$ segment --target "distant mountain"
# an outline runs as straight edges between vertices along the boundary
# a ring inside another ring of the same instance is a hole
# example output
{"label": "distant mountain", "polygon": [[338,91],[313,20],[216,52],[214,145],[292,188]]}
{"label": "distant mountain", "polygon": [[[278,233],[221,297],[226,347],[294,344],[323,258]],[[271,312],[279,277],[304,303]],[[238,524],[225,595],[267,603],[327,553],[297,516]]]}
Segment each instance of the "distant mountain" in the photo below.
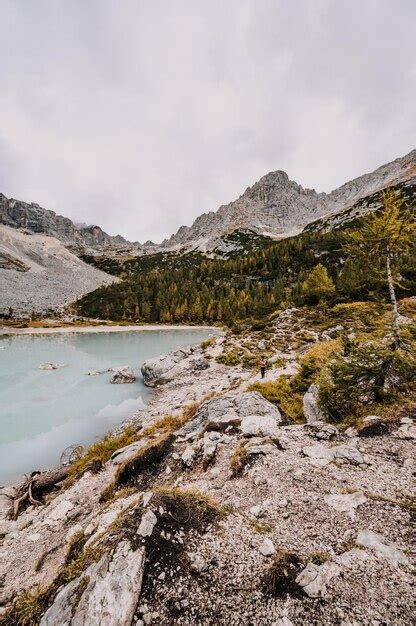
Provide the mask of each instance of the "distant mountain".
{"label": "distant mountain", "polygon": [[51,236],[56,238],[66,246],[78,253],[115,253],[138,254],[142,249],[141,244],[129,242],[119,235],[113,236],[109,235],[96,225],[76,224],[68,218],[58,215],[53,211],[45,209],[34,203],[30,203],[8,198],[0,193],[0,223],[10,227],[19,229],[27,232]]}
{"label": "distant mountain", "polygon": [[[363,199],[386,187],[416,180],[416,149],[409,154],[345,184],[328,194],[305,188],[290,179],[284,171],[270,172],[249,188],[235,201],[221,207],[215,212],[203,214],[196,219],[191,227],[182,226],[175,235],[164,241],[161,247],[165,249],[181,249],[207,251],[220,250],[225,237],[238,230],[248,230],[255,233],[275,238],[281,238],[299,233],[311,222],[339,214],[356,205]],[[376,207],[377,202],[371,207],[362,203],[361,213]]]}
{"label": "distant mountain", "polygon": [[[378,206],[379,198],[373,194],[384,188],[395,185],[404,187],[414,195],[416,183],[416,149],[409,154],[349,182],[328,194],[305,188],[290,179],[284,171],[278,170],[267,174],[249,188],[236,200],[220,207],[217,211],[203,214],[197,218],[191,226],[181,226],[177,232],[159,245],[149,241],[143,244],[128,241],[119,235],[110,236],[97,225],[76,224],[69,219],[37,205],[7,198],[0,193],[0,223],[26,232],[54,236],[78,256],[118,258],[139,256],[159,252],[182,252],[197,251],[210,254],[227,255],[239,252],[252,238],[255,244],[256,237],[284,238],[314,227],[323,228],[325,224],[330,228]],[[233,233],[240,233],[237,238]]]}

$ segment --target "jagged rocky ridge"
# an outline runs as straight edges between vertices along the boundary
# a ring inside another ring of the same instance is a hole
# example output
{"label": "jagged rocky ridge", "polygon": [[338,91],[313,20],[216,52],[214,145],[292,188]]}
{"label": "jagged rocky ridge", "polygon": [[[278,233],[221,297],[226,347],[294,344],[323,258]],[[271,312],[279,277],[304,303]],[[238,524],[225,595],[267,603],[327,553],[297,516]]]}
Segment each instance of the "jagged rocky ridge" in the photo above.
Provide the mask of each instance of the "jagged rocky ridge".
{"label": "jagged rocky ridge", "polygon": [[415,184],[416,174],[416,149],[407,155],[382,166],[373,172],[354,179],[328,194],[305,188],[290,179],[284,171],[270,172],[243,193],[237,200],[222,206],[215,212],[203,214],[196,219],[192,226],[183,226],[173,235],[160,244],[129,242],[119,235],[111,237],[98,226],[75,225],[69,218],[63,217],[34,203],[30,204],[0,195],[0,223],[29,232],[54,236],[79,254],[127,255],[131,256],[171,250],[198,250],[204,252],[226,252],[234,249],[229,237],[235,231],[274,237],[284,237],[299,233],[310,223],[323,218],[331,218],[336,225],[336,214],[346,215],[352,207],[356,207],[355,215],[377,206],[377,201],[364,203],[363,199],[384,188],[406,182]]}
{"label": "jagged rocky ridge", "polygon": [[96,225],[75,225],[71,219],[57,214],[53,211],[45,209],[34,203],[30,203],[8,198],[0,193],[0,223],[10,227],[19,229],[25,232],[45,235],[54,237],[76,252],[87,253],[94,253],[98,251],[111,253],[115,252],[133,254],[141,250],[140,244],[129,242],[119,235],[113,236],[109,235]]}
{"label": "jagged rocky ridge", "polygon": [[289,236],[301,232],[307,224],[320,218],[333,216],[357,205],[357,214],[362,214],[366,208],[365,203],[358,204],[360,200],[384,188],[407,181],[416,181],[416,149],[409,154],[345,184],[328,194],[305,188],[290,179],[284,171],[271,172],[250,187],[237,200],[219,208],[217,212],[200,215],[191,227],[182,226],[175,235],[163,242],[162,247],[168,249],[174,248],[210,251],[221,246],[221,238],[234,231],[247,229],[266,236],[279,237]]}

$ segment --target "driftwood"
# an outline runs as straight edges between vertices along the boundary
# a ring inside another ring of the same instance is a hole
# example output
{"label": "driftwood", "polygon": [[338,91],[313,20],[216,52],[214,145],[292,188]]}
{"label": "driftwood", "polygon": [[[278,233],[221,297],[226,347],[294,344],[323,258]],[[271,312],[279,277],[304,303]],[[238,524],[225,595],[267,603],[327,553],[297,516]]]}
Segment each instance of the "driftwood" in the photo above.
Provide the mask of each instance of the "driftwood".
{"label": "driftwood", "polygon": [[10,496],[13,503],[12,517],[14,520],[30,505],[41,506],[43,497],[68,476],[70,466],[61,466],[41,473],[39,472],[33,472],[27,476],[24,482],[17,486],[14,496]]}

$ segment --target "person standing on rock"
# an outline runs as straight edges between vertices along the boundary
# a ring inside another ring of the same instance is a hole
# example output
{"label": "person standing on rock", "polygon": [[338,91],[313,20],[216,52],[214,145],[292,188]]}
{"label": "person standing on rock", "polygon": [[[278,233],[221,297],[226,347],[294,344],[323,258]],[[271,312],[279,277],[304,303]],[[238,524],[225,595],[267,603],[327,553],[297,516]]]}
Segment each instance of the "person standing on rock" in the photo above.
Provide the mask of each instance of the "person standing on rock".
{"label": "person standing on rock", "polygon": [[266,369],[267,365],[267,361],[263,355],[260,359],[259,364],[261,375],[262,380],[265,376]]}

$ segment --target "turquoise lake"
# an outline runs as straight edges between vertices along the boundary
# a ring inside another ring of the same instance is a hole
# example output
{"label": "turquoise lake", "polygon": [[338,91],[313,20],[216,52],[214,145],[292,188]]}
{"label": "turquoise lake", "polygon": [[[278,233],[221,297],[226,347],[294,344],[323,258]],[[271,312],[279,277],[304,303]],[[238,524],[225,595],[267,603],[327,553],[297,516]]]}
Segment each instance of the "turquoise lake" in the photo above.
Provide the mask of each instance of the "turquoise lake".
{"label": "turquoise lake", "polygon": [[[0,485],[9,483],[34,470],[42,470],[59,464],[61,453],[68,446],[74,444],[88,445],[108,432],[145,405],[152,392],[144,386],[140,371],[141,362],[181,347],[198,343],[212,334],[212,329],[166,329],[118,332],[42,334],[0,337]],[[112,373],[105,370],[122,365],[129,365],[137,377],[135,384],[115,385],[110,383]],[[62,368],[50,371],[39,369],[40,365],[48,362],[62,364]],[[100,375],[88,376],[89,371],[102,371]]]}

